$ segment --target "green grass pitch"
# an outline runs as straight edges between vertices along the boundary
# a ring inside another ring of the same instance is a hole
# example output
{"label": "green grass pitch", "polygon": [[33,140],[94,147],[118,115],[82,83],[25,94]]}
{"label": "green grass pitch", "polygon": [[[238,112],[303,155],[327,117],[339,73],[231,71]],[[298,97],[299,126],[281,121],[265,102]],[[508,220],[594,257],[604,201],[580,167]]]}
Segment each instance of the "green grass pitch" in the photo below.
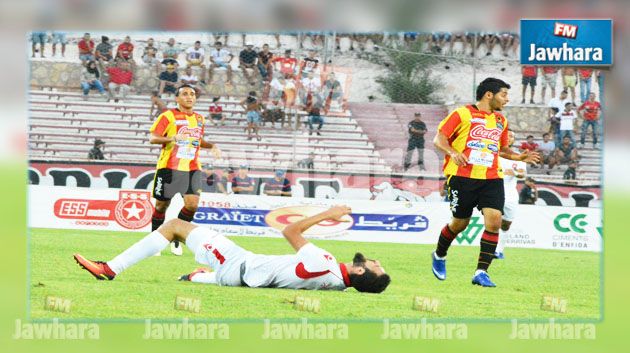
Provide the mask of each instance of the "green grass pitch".
{"label": "green grass pitch", "polygon": [[[92,260],[109,260],[143,236],[139,233],[38,229],[30,229],[29,269],[30,315],[33,319],[54,318],[132,320],[193,318],[198,319],[278,319],[303,318],[367,320],[436,318],[447,319],[583,319],[600,320],[600,254],[582,252],[529,249],[506,249],[506,260],[495,260],[489,271],[498,288],[481,288],[470,283],[478,255],[478,247],[453,246],[449,252],[447,281],[441,282],[434,278],[430,265],[430,254],[435,246],[421,245],[313,240],[315,244],[330,251],[339,261],[348,262],[357,250],[372,258],[379,259],[392,278],[389,288],[382,294],[363,294],[351,289],[345,292],[224,287],[176,281],[178,276],[201,266],[195,262],[191,252],[186,247],[183,257],[176,257],[166,249],[161,257],[150,257],[124,272],[113,281],[97,281],[73,261],[72,254],[78,252]],[[268,254],[285,254],[293,252],[284,239],[236,237],[235,242],[253,252]],[[313,313],[297,310],[288,302],[297,295],[320,300],[320,313]],[[200,299],[199,313],[174,310],[176,296]],[[566,311],[562,313],[540,309],[543,296],[551,296],[566,301]],[[44,308],[48,296],[70,300],[69,312],[50,311]],[[435,312],[412,310],[414,296],[430,298],[437,305]]]}

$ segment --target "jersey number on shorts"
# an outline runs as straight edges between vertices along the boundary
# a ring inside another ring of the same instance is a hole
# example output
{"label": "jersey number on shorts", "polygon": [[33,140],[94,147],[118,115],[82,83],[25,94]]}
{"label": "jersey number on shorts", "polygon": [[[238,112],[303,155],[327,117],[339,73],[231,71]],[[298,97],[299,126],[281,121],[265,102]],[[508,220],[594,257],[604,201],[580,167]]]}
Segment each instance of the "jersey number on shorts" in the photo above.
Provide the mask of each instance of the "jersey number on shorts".
{"label": "jersey number on shorts", "polygon": [[224,257],[218,250],[219,249],[214,248],[209,244],[203,244],[204,248],[207,248],[205,249],[212,252],[212,253],[216,258],[219,262],[221,264],[223,264],[225,262],[225,258]]}

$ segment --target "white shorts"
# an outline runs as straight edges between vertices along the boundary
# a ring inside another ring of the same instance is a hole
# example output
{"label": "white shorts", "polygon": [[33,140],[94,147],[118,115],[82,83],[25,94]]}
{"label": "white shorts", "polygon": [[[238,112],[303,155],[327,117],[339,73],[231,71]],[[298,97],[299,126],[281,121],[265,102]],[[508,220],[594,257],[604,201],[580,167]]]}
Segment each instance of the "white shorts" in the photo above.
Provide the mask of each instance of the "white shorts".
{"label": "white shorts", "polygon": [[216,274],[216,278],[217,284],[224,286],[241,286],[241,266],[249,252],[239,246],[224,236],[206,227],[200,226],[191,231],[186,240],[186,244],[195,255],[195,260],[199,263],[211,267]]}
{"label": "white shorts", "polygon": [[502,220],[512,222],[515,218],[518,205],[518,201],[514,200],[506,200],[504,204]]}

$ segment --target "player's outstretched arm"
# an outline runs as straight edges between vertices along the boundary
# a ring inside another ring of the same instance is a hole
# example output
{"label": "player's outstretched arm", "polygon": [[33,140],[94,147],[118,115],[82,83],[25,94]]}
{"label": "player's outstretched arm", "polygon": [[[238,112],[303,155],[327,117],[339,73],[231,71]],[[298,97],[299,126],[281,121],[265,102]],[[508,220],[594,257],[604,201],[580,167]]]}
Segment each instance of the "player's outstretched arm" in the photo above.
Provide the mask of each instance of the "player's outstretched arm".
{"label": "player's outstretched arm", "polygon": [[341,218],[351,213],[351,208],[347,206],[335,206],[325,211],[310,217],[308,217],[292,224],[288,225],[282,232],[284,236],[292,247],[297,251],[308,242],[302,235],[305,231],[314,225],[326,220],[333,220],[345,222],[346,221]]}

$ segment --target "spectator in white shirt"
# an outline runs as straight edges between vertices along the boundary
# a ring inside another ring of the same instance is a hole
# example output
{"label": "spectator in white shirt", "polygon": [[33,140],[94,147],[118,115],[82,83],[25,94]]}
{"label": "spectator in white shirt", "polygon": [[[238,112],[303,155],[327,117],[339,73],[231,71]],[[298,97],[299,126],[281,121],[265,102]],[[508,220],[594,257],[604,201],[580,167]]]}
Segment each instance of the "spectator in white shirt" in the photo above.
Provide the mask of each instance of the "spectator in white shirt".
{"label": "spectator in white shirt", "polygon": [[217,41],[214,48],[210,52],[210,60],[209,77],[209,81],[212,82],[213,72],[215,68],[225,68],[227,71],[227,77],[226,84],[231,85],[232,83],[232,68],[230,63],[233,58],[233,54],[225,48],[222,48],[222,42]]}
{"label": "spectator in white shirt", "polygon": [[195,66],[200,67],[202,71],[201,78],[201,82],[205,84],[205,75],[206,67],[204,63],[205,57],[205,50],[201,46],[201,41],[196,41],[193,47],[188,48],[185,52],[186,55],[187,67],[191,67]]}

